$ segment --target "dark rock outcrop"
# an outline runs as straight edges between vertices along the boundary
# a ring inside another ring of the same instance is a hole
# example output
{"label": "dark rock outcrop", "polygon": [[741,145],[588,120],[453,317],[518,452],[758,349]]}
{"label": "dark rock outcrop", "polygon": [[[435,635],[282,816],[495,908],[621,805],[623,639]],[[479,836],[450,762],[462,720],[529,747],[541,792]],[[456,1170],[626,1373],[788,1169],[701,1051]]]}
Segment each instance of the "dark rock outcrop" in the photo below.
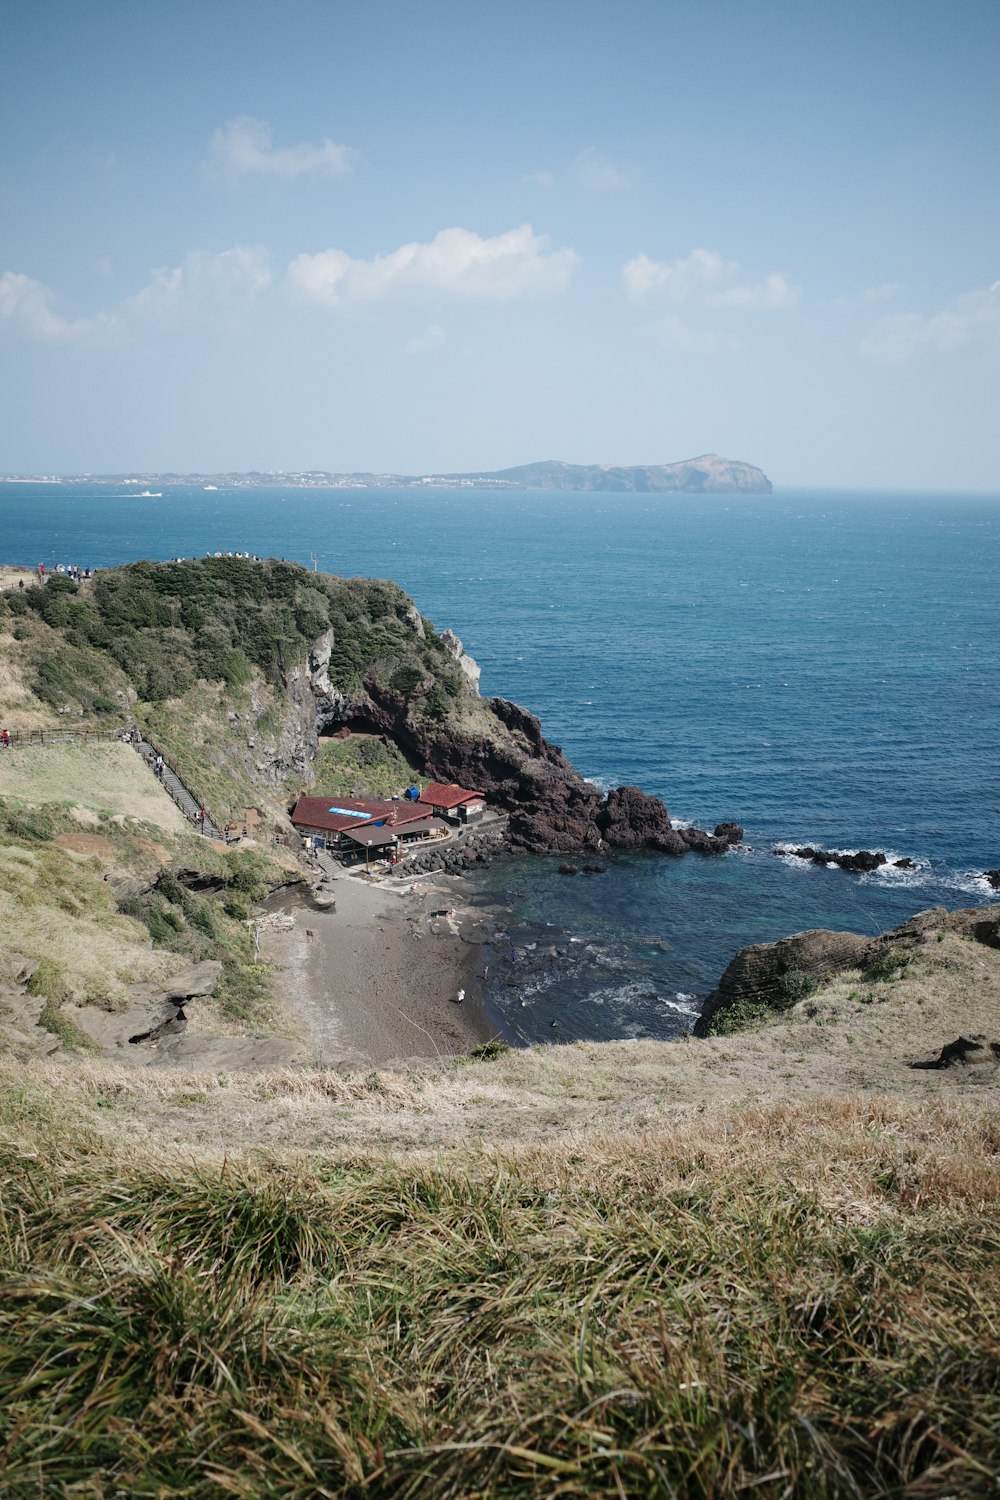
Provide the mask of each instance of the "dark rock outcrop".
{"label": "dark rock outcrop", "polygon": [[756,945],[739,950],[724,972],[715,991],[709,995],[694,1028],[696,1036],[712,1035],[714,1017],[720,1012],[741,1005],[782,1008],[782,985],[789,975],[806,975],[811,981],[820,982],[839,970],[863,966],[872,945],[871,940],[852,933],[817,929],[794,935],[775,943]]}
{"label": "dark rock outcrop", "polygon": [[667,807],[658,799],[650,796],[633,786],[624,786],[610,791],[596,815],[595,821],[605,842],[610,846],[620,849],[655,848],[663,837],[673,831]]}
{"label": "dark rock outcrop", "polygon": [[327,736],[344,727],[387,735],[420,772],[442,782],[454,782],[484,793],[492,807],[508,815],[507,842],[516,851],[576,854],[612,849],[630,850],[645,849],[679,855],[694,849],[705,854],[721,854],[729,847],[727,840],[693,829],[673,830],[666,805],[635,787],[620,787],[605,796],[574,769],[559,747],[545,740],[537,717],[505,698],[479,699],[473,685],[475,670],[456,636],[451,649],[463,666],[469,697],[476,711],[439,720],[415,710],[413,700],[388,688],[370,672],[361,691],[347,696],[331,687],[327,668],[331,644],[324,638],[309,658],[319,731]]}
{"label": "dark rock outcrop", "polygon": [[694,1030],[699,1037],[713,1035],[713,1022],[719,1013],[752,1006],[754,1015],[783,1010],[803,996],[809,981],[821,982],[839,971],[883,968],[891,973],[911,952],[949,932],[1000,950],[1000,904],[951,912],[939,907],[923,911],[890,932],[875,938],[820,929],[797,934],[775,943],[755,945],[739,950],[722,975],[717,989],[708,996]]}
{"label": "dark rock outcrop", "polygon": [[943,1046],[938,1057],[934,1060],[913,1062],[913,1069],[940,1070],[959,1067],[981,1070],[993,1075],[1000,1066],[1000,1042],[990,1041],[985,1035],[977,1034],[967,1038],[962,1036]]}
{"label": "dark rock outcrop", "polygon": [[728,845],[734,845],[742,842],[744,835],[744,828],[735,822],[722,822],[714,830],[714,837],[721,839]]}
{"label": "dark rock outcrop", "polygon": [[1000,890],[1000,869],[993,869],[984,872],[984,877],[993,889]]}
{"label": "dark rock outcrop", "polygon": [[854,853],[839,853],[815,849],[809,845],[798,848],[777,847],[772,851],[777,857],[792,856],[821,865],[835,865],[844,870],[853,873],[869,873],[888,863],[883,853],[861,850]]}

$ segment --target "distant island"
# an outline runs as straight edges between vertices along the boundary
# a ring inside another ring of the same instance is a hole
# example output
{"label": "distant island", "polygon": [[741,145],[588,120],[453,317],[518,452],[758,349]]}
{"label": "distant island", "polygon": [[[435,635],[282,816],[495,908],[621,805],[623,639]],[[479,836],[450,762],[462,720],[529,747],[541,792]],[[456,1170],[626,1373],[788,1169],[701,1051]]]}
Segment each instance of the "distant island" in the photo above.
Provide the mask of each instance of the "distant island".
{"label": "distant island", "polygon": [[761,468],[743,462],[709,454],[669,464],[623,466],[594,464],[582,465],[550,460],[494,471],[415,475],[384,473],[336,473],[318,470],[199,474],[158,473],[10,476],[2,476],[0,482],[101,483],[201,486],[205,489],[266,487],[280,485],[308,488],[413,488],[434,487],[474,489],[640,492],[647,493],[772,494],[772,484]]}

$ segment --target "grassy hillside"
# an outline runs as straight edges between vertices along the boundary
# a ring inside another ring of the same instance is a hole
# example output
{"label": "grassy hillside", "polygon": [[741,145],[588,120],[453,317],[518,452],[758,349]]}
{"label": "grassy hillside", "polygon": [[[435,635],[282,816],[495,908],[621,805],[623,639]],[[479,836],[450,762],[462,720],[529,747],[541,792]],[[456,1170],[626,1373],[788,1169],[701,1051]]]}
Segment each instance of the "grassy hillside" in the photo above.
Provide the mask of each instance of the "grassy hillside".
{"label": "grassy hillside", "polygon": [[34,674],[31,685],[36,696],[56,710],[68,706],[95,715],[120,713],[122,683],[143,703],[158,703],[181,696],[200,680],[240,688],[258,673],[276,685],[303,659],[309,646],[328,629],[334,629],[337,647],[330,664],[331,682],[345,693],[356,689],[368,672],[407,694],[430,674],[433,684],[421,701],[427,714],[443,714],[462,688],[456,662],[426,621],[422,637],[408,621],[414,605],[395,583],[360,579],[348,580],[311,572],[296,564],[207,558],[172,564],[139,563],[98,573],[92,582],[79,587],[63,575],[50,578],[46,585],[0,596],[0,621],[24,650]]}
{"label": "grassy hillside", "polygon": [[719,1496],[740,1493],[813,1497],[987,1494],[1000,1464],[1000,1371],[996,1340],[1000,1183],[996,1113],[986,1105],[908,1105],[881,1099],[720,1110],[544,1146],[389,1159],[362,1149],[345,1154],[232,1153],[135,1141],[107,1124],[117,1098],[111,1078],[90,1102],[43,1087],[37,1072],[7,1079],[0,1129],[0,1248],[6,1292],[0,1302],[0,1480],[5,1494],[376,1496]]}
{"label": "grassy hillside", "polygon": [[[310,782],[309,767],[300,767],[290,787],[271,771],[290,757],[288,681],[301,671],[313,642],[332,630],[335,644],[327,667],[332,688],[350,694],[367,681],[407,700],[412,715],[435,723],[462,709],[466,696],[457,663],[428,620],[421,620],[409,598],[393,583],[312,573],[296,564],[210,558],[173,564],[139,563],[102,572],[80,587],[61,575],[23,590],[0,594],[0,690],[10,728],[63,724],[118,724],[130,716],[150,732],[219,827],[241,820],[245,809],[253,806],[271,823],[280,822],[284,794]],[[372,767],[376,792],[389,770]],[[328,789],[339,791],[350,767]]]}
{"label": "grassy hillside", "polygon": [[0,1047],[29,1048],[46,1031],[69,1051],[89,1051],[87,1008],[115,1012],[126,1010],[131,985],[161,982],[188,964],[210,958],[223,962],[223,978],[215,997],[201,1004],[224,1028],[257,1025],[272,1016],[265,971],[255,960],[252,938],[245,924],[250,902],[289,875],[265,850],[249,847],[227,852],[192,832],[146,765],[124,744],[97,746],[48,746],[1,753],[0,769]]}
{"label": "grassy hillside", "polygon": [[[245,918],[254,900],[291,873],[273,848],[215,846],[187,829],[148,768],[125,746],[0,751],[0,1491],[4,1496],[293,1497],[643,1497],[944,1497],[993,1494],[1000,1465],[1000,1065],[989,1047],[970,1065],[926,1067],[959,1034],[1000,1040],[1000,950],[939,922],[895,960],[782,991],[778,1007],[745,1007],[703,1040],[570,1045],[360,1071],[139,1068],[93,1056],[86,1019],[197,960],[219,959],[223,983],[203,1008],[214,1028],[256,1034],[276,1026]],[[218,819],[268,798],[258,761],[281,762],[293,673],[318,635],[335,630],[331,675],[346,690],[367,673],[413,701],[412,713],[457,723],[482,711],[462,690],[454,660],[394,585],[320,578],[294,566],[225,560],[113,570],[80,592],[60,581],[0,600],[0,687],[11,724],[118,722],[127,709],[153,732]],[[324,745],[316,768],[322,790],[395,789],[413,773],[377,736]]]}
{"label": "grassy hillside", "polygon": [[1000,1119],[995,1069],[917,1070],[950,1036],[992,1025],[1000,1009],[1000,952],[947,932],[889,976],[839,976],[757,1031],[697,1041],[556,1047],[353,1075],[295,1069],[254,1074],[135,1070],[110,1062],[0,1064],[0,1484],[5,1494],[444,1496],[843,1496],[987,1495],[1000,1462]]}

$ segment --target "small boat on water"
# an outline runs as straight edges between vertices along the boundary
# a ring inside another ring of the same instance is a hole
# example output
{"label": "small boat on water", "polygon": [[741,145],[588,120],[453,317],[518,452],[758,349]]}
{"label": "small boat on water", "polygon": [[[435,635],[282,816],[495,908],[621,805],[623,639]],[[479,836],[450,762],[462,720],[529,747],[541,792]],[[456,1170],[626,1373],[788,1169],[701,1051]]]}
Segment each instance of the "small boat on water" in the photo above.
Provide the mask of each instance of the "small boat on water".
{"label": "small boat on water", "polygon": [[204,491],[216,491],[218,488],[218,486],[212,485],[204,485],[203,488]]}
{"label": "small boat on water", "polygon": [[162,492],[152,492],[146,489],[137,493],[137,498],[162,498]]}

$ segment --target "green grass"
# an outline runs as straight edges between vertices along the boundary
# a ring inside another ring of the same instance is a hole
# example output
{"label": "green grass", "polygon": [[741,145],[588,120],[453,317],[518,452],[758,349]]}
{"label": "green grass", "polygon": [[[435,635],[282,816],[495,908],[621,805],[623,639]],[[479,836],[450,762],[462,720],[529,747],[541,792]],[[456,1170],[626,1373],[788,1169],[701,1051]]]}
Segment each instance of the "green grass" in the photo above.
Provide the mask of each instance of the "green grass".
{"label": "green grass", "polygon": [[[275,1013],[269,986],[270,967],[256,962],[252,936],[245,925],[250,906],[289,875],[263,849],[218,850],[193,833],[173,839],[161,829],[130,820],[125,826],[108,821],[100,830],[113,852],[115,871],[150,887],[116,903],[101,860],[71,855],[53,841],[61,831],[80,831],[80,825],[62,808],[45,806],[19,811],[0,797],[0,913],[3,947],[39,961],[27,990],[47,1001],[38,1023],[76,1050],[94,1051],[94,1044],[72,1020],[70,1001],[120,1013],[128,1004],[128,982],[163,975],[172,967],[148,949],[166,949],[193,962],[215,958],[223,963],[223,976],[212,1004],[226,1021],[257,1028],[275,1023]],[[190,891],[174,871],[192,871],[218,881],[218,890]],[[161,868],[158,855],[150,850],[150,835],[176,857],[173,866]],[[0,950],[0,984],[9,978]]]}
{"label": "green grass", "polygon": [[70,1019],[62,1007],[70,997],[63,966],[51,958],[44,956],[27,982],[26,990],[29,995],[43,998],[44,1003],[39,1016],[38,1025],[58,1038],[62,1046],[68,1050],[89,1053],[97,1052],[97,1048],[89,1036]]}
{"label": "green grass", "polygon": [[[339,1164],[159,1161],[136,1153],[106,1161],[85,1130],[62,1136],[21,1101],[14,1108],[21,1134],[0,1147],[0,1483],[6,1496],[81,1494],[396,1497],[717,1497],[746,1493],[828,1500],[847,1495],[986,1495],[1000,1464],[1000,1375],[996,1339],[1000,1252],[995,1127],[979,1127],[976,1184],[934,1180],[931,1150],[893,1157],[857,1216],[800,1184],[786,1153],[798,1127],[788,1111],[756,1124],[776,1144],[749,1172],[733,1156],[674,1150],[658,1139],[635,1137],[591,1172],[581,1153],[422,1164],[359,1159]],[[894,1123],[887,1117],[871,1137],[876,1156]]]}
{"label": "green grass", "polygon": [[314,794],[319,796],[362,794],[387,797],[404,790],[411,784],[426,785],[427,777],[419,777],[396,746],[376,736],[353,736],[346,740],[328,742],[322,745],[314,763]]}

